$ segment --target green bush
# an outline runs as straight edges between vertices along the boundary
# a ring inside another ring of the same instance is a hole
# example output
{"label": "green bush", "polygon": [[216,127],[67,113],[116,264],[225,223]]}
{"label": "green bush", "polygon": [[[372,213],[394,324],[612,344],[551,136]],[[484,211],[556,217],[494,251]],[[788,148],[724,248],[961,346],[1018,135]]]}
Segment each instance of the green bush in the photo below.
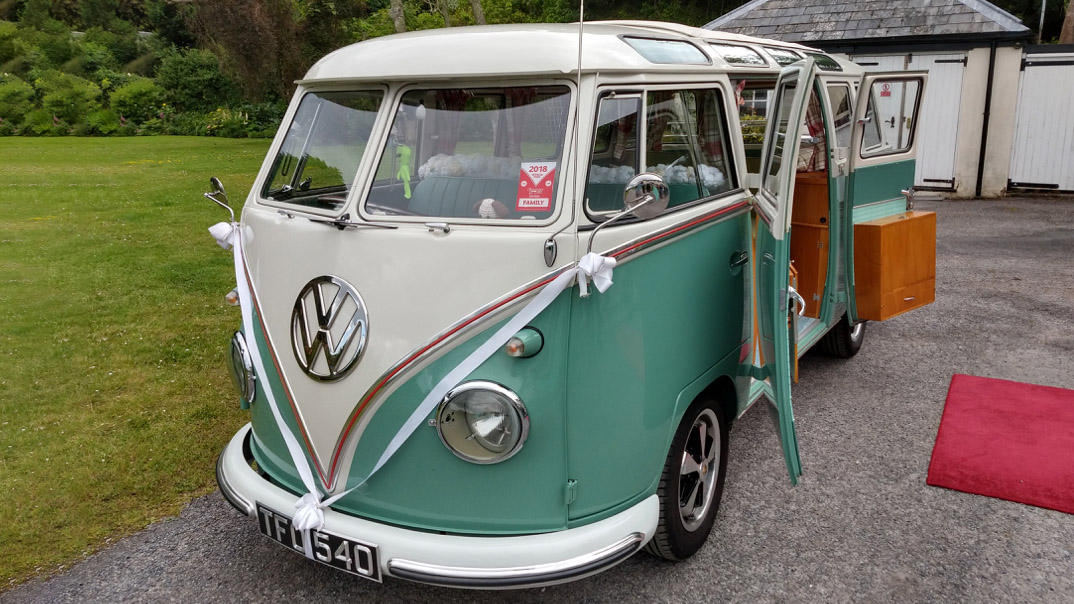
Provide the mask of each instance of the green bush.
{"label": "green bush", "polygon": [[72,124],[83,121],[86,116],[100,108],[101,89],[94,83],[74,75],[61,73],[50,69],[38,76],[34,82],[34,87],[41,99],[40,107],[59,120]]}
{"label": "green bush", "polygon": [[114,110],[106,109],[94,113],[89,116],[87,122],[90,134],[110,135],[118,131],[121,125],[119,116]]}
{"label": "green bush", "polygon": [[169,134],[188,136],[204,136],[208,133],[206,128],[208,124],[206,115],[194,112],[177,113],[171,121],[171,126]]}
{"label": "green bush", "polygon": [[14,23],[0,20],[0,64],[4,64],[17,56],[15,44],[18,34],[18,28]]}
{"label": "green bush", "polygon": [[111,51],[104,45],[91,41],[87,41],[82,46],[82,51],[84,70],[85,74],[91,74],[103,69],[115,69],[117,62]]}
{"label": "green bush", "polygon": [[14,126],[21,122],[24,115],[30,112],[34,107],[34,88],[16,76],[0,76],[0,118]]}
{"label": "green bush", "polygon": [[237,85],[221,72],[218,58],[208,50],[193,49],[183,52],[171,52],[162,58],[157,69],[156,82],[167,91],[169,102],[181,111],[209,112],[220,106],[227,106],[239,99]]}
{"label": "green bush", "polygon": [[244,113],[236,111],[232,111],[226,108],[218,108],[208,115],[206,121],[206,134],[213,136],[231,138],[243,138],[247,136],[247,120]]}
{"label": "green bush", "polygon": [[22,133],[41,136],[58,136],[67,134],[69,130],[68,126],[46,109],[37,109],[27,114],[24,118]]}
{"label": "green bush", "polygon": [[142,52],[138,40],[136,32],[120,34],[105,30],[99,27],[94,27],[87,30],[84,35],[84,42],[97,44],[106,48],[121,66],[137,58]]}
{"label": "green bush", "polygon": [[165,97],[164,91],[151,80],[144,78],[134,78],[124,85],[115,89],[110,96],[110,107],[120,115],[137,122],[142,122],[156,116]]}

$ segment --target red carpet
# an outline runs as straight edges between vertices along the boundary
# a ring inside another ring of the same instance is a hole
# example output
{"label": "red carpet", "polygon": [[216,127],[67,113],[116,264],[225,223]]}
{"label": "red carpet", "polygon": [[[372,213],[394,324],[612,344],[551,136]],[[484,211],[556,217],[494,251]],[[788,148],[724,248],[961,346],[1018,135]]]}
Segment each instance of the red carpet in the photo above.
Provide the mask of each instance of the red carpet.
{"label": "red carpet", "polygon": [[927,476],[927,484],[1033,505],[1074,514],[1074,390],[956,374],[952,379]]}

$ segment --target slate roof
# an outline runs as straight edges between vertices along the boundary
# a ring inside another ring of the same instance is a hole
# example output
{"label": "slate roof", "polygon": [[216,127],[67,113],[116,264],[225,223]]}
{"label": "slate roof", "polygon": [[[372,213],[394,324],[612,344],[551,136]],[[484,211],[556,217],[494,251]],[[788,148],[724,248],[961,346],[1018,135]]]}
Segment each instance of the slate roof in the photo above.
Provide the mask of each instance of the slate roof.
{"label": "slate roof", "polygon": [[982,0],[754,0],[703,26],[710,29],[795,42],[830,41],[942,35],[952,36],[965,35],[981,36],[993,33],[1000,37],[1030,37],[1033,33],[1015,17],[992,4]]}

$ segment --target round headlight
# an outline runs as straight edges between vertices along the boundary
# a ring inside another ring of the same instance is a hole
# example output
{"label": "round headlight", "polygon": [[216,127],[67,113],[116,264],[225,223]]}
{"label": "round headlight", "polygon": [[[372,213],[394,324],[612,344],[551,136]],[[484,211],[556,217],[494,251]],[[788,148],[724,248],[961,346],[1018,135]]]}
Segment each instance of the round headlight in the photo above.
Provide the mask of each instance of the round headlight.
{"label": "round headlight", "polygon": [[491,382],[476,381],[463,384],[450,391],[439,405],[436,425],[440,437],[445,446],[457,456],[467,461],[479,464],[492,464],[508,459],[520,450],[528,434],[529,420],[525,406],[516,394],[503,386]]}
{"label": "round headlight", "polygon": [[241,332],[236,332],[232,338],[228,360],[228,364],[232,379],[242,399],[248,403],[252,403],[256,396],[256,380],[251,358],[244,337]]}

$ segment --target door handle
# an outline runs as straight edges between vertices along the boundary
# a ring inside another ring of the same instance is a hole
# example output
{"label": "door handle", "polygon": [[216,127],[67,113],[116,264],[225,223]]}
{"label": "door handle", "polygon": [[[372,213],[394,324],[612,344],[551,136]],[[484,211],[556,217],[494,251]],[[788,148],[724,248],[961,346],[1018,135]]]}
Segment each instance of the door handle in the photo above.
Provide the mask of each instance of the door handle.
{"label": "door handle", "polygon": [[737,276],[741,274],[744,266],[749,262],[749,255],[746,251],[737,250],[731,254],[729,262],[729,271],[732,276]]}
{"label": "door handle", "polygon": [[893,116],[888,120],[884,120],[886,124],[887,123],[888,123],[890,128],[894,128],[895,121],[896,121],[894,116]]}
{"label": "door handle", "polygon": [[795,302],[800,306],[797,313],[799,317],[803,317],[806,310],[806,301],[794,287],[790,286],[788,288],[788,300]]}

